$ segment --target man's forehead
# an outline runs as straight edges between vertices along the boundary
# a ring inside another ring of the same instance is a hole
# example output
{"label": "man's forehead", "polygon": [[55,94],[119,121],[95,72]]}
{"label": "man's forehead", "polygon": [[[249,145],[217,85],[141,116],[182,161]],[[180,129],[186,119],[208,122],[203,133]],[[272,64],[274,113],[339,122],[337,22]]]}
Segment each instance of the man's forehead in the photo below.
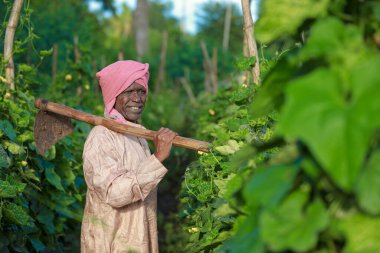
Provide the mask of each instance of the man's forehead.
{"label": "man's forehead", "polygon": [[126,89],[125,89],[126,91],[134,89],[144,89],[145,91],[145,87],[140,84],[139,84],[135,82],[131,85]]}

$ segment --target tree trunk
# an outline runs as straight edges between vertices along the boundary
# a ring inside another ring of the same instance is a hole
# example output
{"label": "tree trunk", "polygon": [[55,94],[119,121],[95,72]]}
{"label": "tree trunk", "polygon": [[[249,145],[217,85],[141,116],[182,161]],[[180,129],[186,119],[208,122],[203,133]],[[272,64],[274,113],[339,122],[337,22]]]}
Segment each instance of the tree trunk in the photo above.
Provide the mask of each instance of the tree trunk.
{"label": "tree trunk", "polygon": [[124,54],[122,50],[119,50],[118,53],[118,60],[120,61],[124,60]]}
{"label": "tree trunk", "polygon": [[245,38],[247,43],[248,53],[250,57],[255,56],[256,60],[255,64],[251,70],[253,78],[254,83],[259,84],[260,84],[260,74],[259,59],[257,49],[257,45],[254,36],[254,27],[251,13],[250,8],[250,0],[241,0],[244,22],[244,32]]}
{"label": "tree trunk", "polygon": [[217,76],[216,49],[213,52],[213,60],[211,60],[208,52],[207,49],[205,42],[203,40],[200,42],[204,59],[203,63],[205,71],[205,88],[207,92],[212,92],[210,93],[216,94],[218,85],[217,82]]}
{"label": "tree trunk", "polygon": [[143,56],[147,53],[149,45],[148,28],[149,30],[149,8],[148,1],[146,0],[137,0],[137,5],[136,9],[134,13],[134,24],[135,40],[136,44],[137,60],[141,61]]}
{"label": "tree trunk", "polygon": [[197,101],[195,97],[191,87],[189,83],[190,76],[188,67],[187,69],[186,67],[184,70],[184,77],[180,78],[180,82],[185,90],[186,93],[189,99],[192,104],[197,104]]}
{"label": "tree trunk", "polygon": [[6,63],[5,70],[5,76],[10,89],[15,90],[14,75],[13,49],[14,37],[18,22],[22,6],[23,6],[23,0],[14,0],[14,1],[10,17],[7,26],[5,35],[4,46],[4,59]]}
{"label": "tree trunk", "polygon": [[[96,77],[96,75],[94,74],[93,77],[93,81],[94,91],[97,99],[98,97],[99,99],[100,89],[100,88],[98,80]],[[95,59],[92,59],[92,72],[94,73],[96,73],[97,71],[97,63]]]}
{"label": "tree trunk", "polygon": [[52,63],[52,80],[55,81],[57,72],[57,66],[58,50],[58,44],[56,43],[55,42],[53,46]]}
{"label": "tree trunk", "polygon": [[160,63],[158,77],[155,89],[155,94],[159,93],[161,87],[164,81],[165,77],[166,58],[167,48],[168,35],[167,31],[164,31],[162,34],[162,43],[160,57]]}
{"label": "tree trunk", "polygon": [[217,63],[217,48],[213,48],[212,60],[211,64],[212,63],[211,67],[212,71],[211,72],[211,76],[213,91],[214,94],[217,94],[218,90],[218,81],[217,70],[218,72]]}
{"label": "tree trunk", "polygon": [[230,3],[228,3],[226,8],[226,12],[224,25],[223,42],[223,49],[227,51],[229,46],[230,27],[231,26],[232,8],[232,4]]}
{"label": "tree trunk", "polygon": [[74,38],[74,49],[75,63],[79,63],[81,58],[81,56],[79,48],[79,39],[77,35],[75,35]]}

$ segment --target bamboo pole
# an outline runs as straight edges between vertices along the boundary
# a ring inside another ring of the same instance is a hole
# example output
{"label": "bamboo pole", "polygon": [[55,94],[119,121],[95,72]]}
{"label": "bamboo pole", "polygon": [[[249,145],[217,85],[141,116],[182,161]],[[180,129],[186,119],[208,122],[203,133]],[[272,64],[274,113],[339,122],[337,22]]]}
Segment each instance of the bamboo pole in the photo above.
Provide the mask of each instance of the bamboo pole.
{"label": "bamboo pole", "polygon": [[256,60],[255,64],[251,70],[253,78],[254,83],[259,84],[260,84],[260,74],[259,59],[257,49],[257,45],[254,36],[254,26],[251,13],[250,6],[250,0],[241,0],[243,14],[244,24],[244,32],[245,38],[247,43],[248,51],[250,57],[255,56]]}
{"label": "bamboo pole", "polygon": [[15,0],[12,9],[8,24],[7,25],[5,36],[4,45],[4,58],[6,63],[5,70],[5,76],[11,90],[15,90],[14,76],[14,72],[13,51],[14,37],[18,22],[22,6],[23,6],[23,0]]}
{"label": "bamboo pole", "polygon": [[223,49],[227,51],[229,46],[230,28],[231,24],[232,10],[232,5],[230,1],[227,5],[226,10],[225,20],[224,25],[223,42]]}

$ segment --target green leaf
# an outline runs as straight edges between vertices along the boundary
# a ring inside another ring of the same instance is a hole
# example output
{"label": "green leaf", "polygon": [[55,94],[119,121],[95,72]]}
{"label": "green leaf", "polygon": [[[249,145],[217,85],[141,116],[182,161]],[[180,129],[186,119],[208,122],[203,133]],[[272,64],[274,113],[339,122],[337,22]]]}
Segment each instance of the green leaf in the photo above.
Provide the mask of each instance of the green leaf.
{"label": "green leaf", "polygon": [[242,56],[237,58],[235,64],[238,69],[244,71],[250,70],[254,65],[256,61],[256,58],[254,56],[250,57]]}
{"label": "green leaf", "polygon": [[20,72],[29,72],[33,71],[34,68],[33,67],[26,64],[20,64],[18,67]]}
{"label": "green leaf", "polygon": [[219,190],[218,195],[219,197],[223,197],[227,189],[227,186],[228,182],[237,174],[231,173],[227,178],[223,179],[215,179],[214,182],[216,186],[217,186]]}
{"label": "green leaf", "polygon": [[257,219],[256,215],[252,214],[253,215],[247,217],[245,216],[240,216],[236,221],[233,230],[236,231],[235,235],[230,239],[224,242],[219,252],[240,253],[257,253],[266,252],[263,242],[261,240],[259,230],[257,226]]}
{"label": "green leaf", "polygon": [[5,198],[13,198],[17,196],[17,194],[23,192],[25,188],[26,185],[27,184],[14,182],[11,184],[7,181],[0,180],[0,197]]}
{"label": "green leaf", "polygon": [[243,195],[245,199],[248,206],[253,210],[260,206],[271,208],[275,207],[283,198],[293,185],[294,179],[298,171],[298,167],[292,166],[281,165],[279,166],[274,166],[266,168],[262,168],[255,173],[245,187],[243,191]]}
{"label": "green leaf", "polygon": [[287,84],[292,77],[295,71],[295,67],[290,64],[286,59],[283,59],[278,62],[271,70],[265,78],[264,78],[262,86],[259,88],[256,96],[249,108],[249,112],[251,113],[254,118],[262,117],[267,115],[273,111],[278,109],[282,105],[284,101],[284,91]]}
{"label": "green leaf", "polygon": [[377,252],[380,248],[380,235],[379,231],[380,223],[380,218],[376,217],[372,217],[366,216],[359,214],[355,214],[346,219],[341,222],[340,226],[341,230],[345,235],[347,242],[344,249],[343,253],[360,253]]}
{"label": "green leaf", "polygon": [[16,136],[16,134],[12,125],[8,120],[0,120],[0,130],[1,130],[6,134],[9,139],[14,140],[15,140]]}
{"label": "green leaf", "polygon": [[9,141],[4,141],[3,144],[6,149],[11,153],[15,155],[19,155],[24,153],[24,148],[21,146],[13,142]]}
{"label": "green leaf", "polygon": [[227,144],[222,146],[215,147],[215,150],[219,151],[222,155],[229,155],[234,153],[239,150],[242,145],[242,143],[239,143],[235,140],[228,140]]}
{"label": "green leaf", "polygon": [[46,208],[43,208],[39,213],[36,218],[40,223],[44,224],[47,230],[50,234],[54,234],[55,230],[55,226],[53,221],[54,219],[54,213],[50,210]]}
{"label": "green leaf", "polygon": [[[305,142],[320,163],[336,183],[345,190],[350,190],[360,170],[371,138],[376,128],[380,126],[380,117],[374,117],[380,110],[380,104],[378,100],[380,93],[378,86],[380,79],[377,68],[380,64],[380,59],[370,59],[353,69],[349,70],[344,78],[340,78],[333,70],[318,69],[310,74],[295,81],[289,86],[286,92],[287,96],[287,101],[280,116],[278,127],[279,132],[290,138],[299,138]],[[350,90],[343,93],[341,87],[345,84]]]}
{"label": "green leaf", "polygon": [[45,175],[48,181],[57,189],[61,191],[64,191],[64,189],[61,183],[61,179],[58,174],[56,174],[54,167],[55,166],[49,166],[45,168]]}
{"label": "green leaf", "polygon": [[30,239],[30,241],[33,247],[36,251],[37,252],[42,252],[46,247],[40,240],[36,239]]}
{"label": "green leaf", "polygon": [[11,117],[11,118],[17,127],[27,127],[29,124],[30,119],[32,118],[30,113],[19,105],[12,101],[9,101],[9,113]]}
{"label": "green leaf", "polygon": [[22,143],[28,141],[32,141],[34,137],[33,132],[29,131],[25,131],[18,135],[16,139],[17,141]]}
{"label": "green leaf", "polygon": [[375,215],[380,213],[380,154],[380,150],[373,153],[367,165],[363,170],[361,174],[358,179],[357,186],[356,184],[355,190],[358,200],[360,206],[369,213]]}
{"label": "green leaf", "polygon": [[12,162],[10,157],[8,156],[6,151],[4,149],[2,145],[0,143],[0,168],[8,168],[10,167]]}
{"label": "green leaf", "polygon": [[[364,48],[365,48],[361,32],[357,27],[345,25],[343,22],[336,18],[328,17],[330,18],[323,19],[317,22],[312,28],[310,32],[310,37],[305,46],[301,51],[299,60],[304,61],[310,59],[324,56],[332,62],[335,62],[339,64],[346,63],[349,65],[354,64],[360,64],[359,59],[363,57]],[[355,52],[355,54],[351,54],[347,58],[347,52]]]}
{"label": "green leaf", "polygon": [[33,225],[32,221],[34,221],[32,219],[24,209],[20,206],[14,203],[9,203],[8,201],[3,207],[3,212],[4,216],[9,222],[20,225],[31,226]]}
{"label": "green leaf", "polygon": [[325,15],[329,4],[329,0],[304,0],[300,1],[292,0],[285,0],[280,3],[276,0],[265,0],[262,4],[260,13],[264,13],[264,15],[260,17],[255,28],[255,32],[259,41],[266,43],[286,34],[292,34],[297,31],[298,27],[307,19]]}
{"label": "green leaf", "polygon": [[39,55],[43,57],[48,56],[50,56],[52,54],[53,50],[53,48],[52,48],[48,50],[41,50],[39,51]]}
{"label": "green leaf", "polygon": [[308,191],[297,191],[290,195],[280,207],[269,211],[269,210],[264,211],[260,219],[260,225],[262,233],[262,239],[267,243],[272,251],[282,251],[286,250],[303,251],[311,250],[317,244],[318,233],[328,226],[328,215],[322,202],[318,199],[308,205],[306,210],[304,206],[308,196]]}

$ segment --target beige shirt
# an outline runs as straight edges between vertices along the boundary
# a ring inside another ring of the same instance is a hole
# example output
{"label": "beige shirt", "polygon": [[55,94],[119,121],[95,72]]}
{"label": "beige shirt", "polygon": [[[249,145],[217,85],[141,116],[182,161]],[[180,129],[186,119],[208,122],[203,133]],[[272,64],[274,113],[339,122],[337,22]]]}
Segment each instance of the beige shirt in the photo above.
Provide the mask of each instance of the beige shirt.
{"label": "beige shirt", "polygon": [[86,202],[82,224],[81,237],[81,253],[120,253],[125,252],[154,253],[158,252],[157,226],[156,221],[157,191],[157,185],[167,172],[166,168],[159,162],[155,156],[151,155],[146,140],[139,138],[114,132],[102,126],[96,126],[90,133],[85,143],[83,155],[83,169],[87,187]]}

